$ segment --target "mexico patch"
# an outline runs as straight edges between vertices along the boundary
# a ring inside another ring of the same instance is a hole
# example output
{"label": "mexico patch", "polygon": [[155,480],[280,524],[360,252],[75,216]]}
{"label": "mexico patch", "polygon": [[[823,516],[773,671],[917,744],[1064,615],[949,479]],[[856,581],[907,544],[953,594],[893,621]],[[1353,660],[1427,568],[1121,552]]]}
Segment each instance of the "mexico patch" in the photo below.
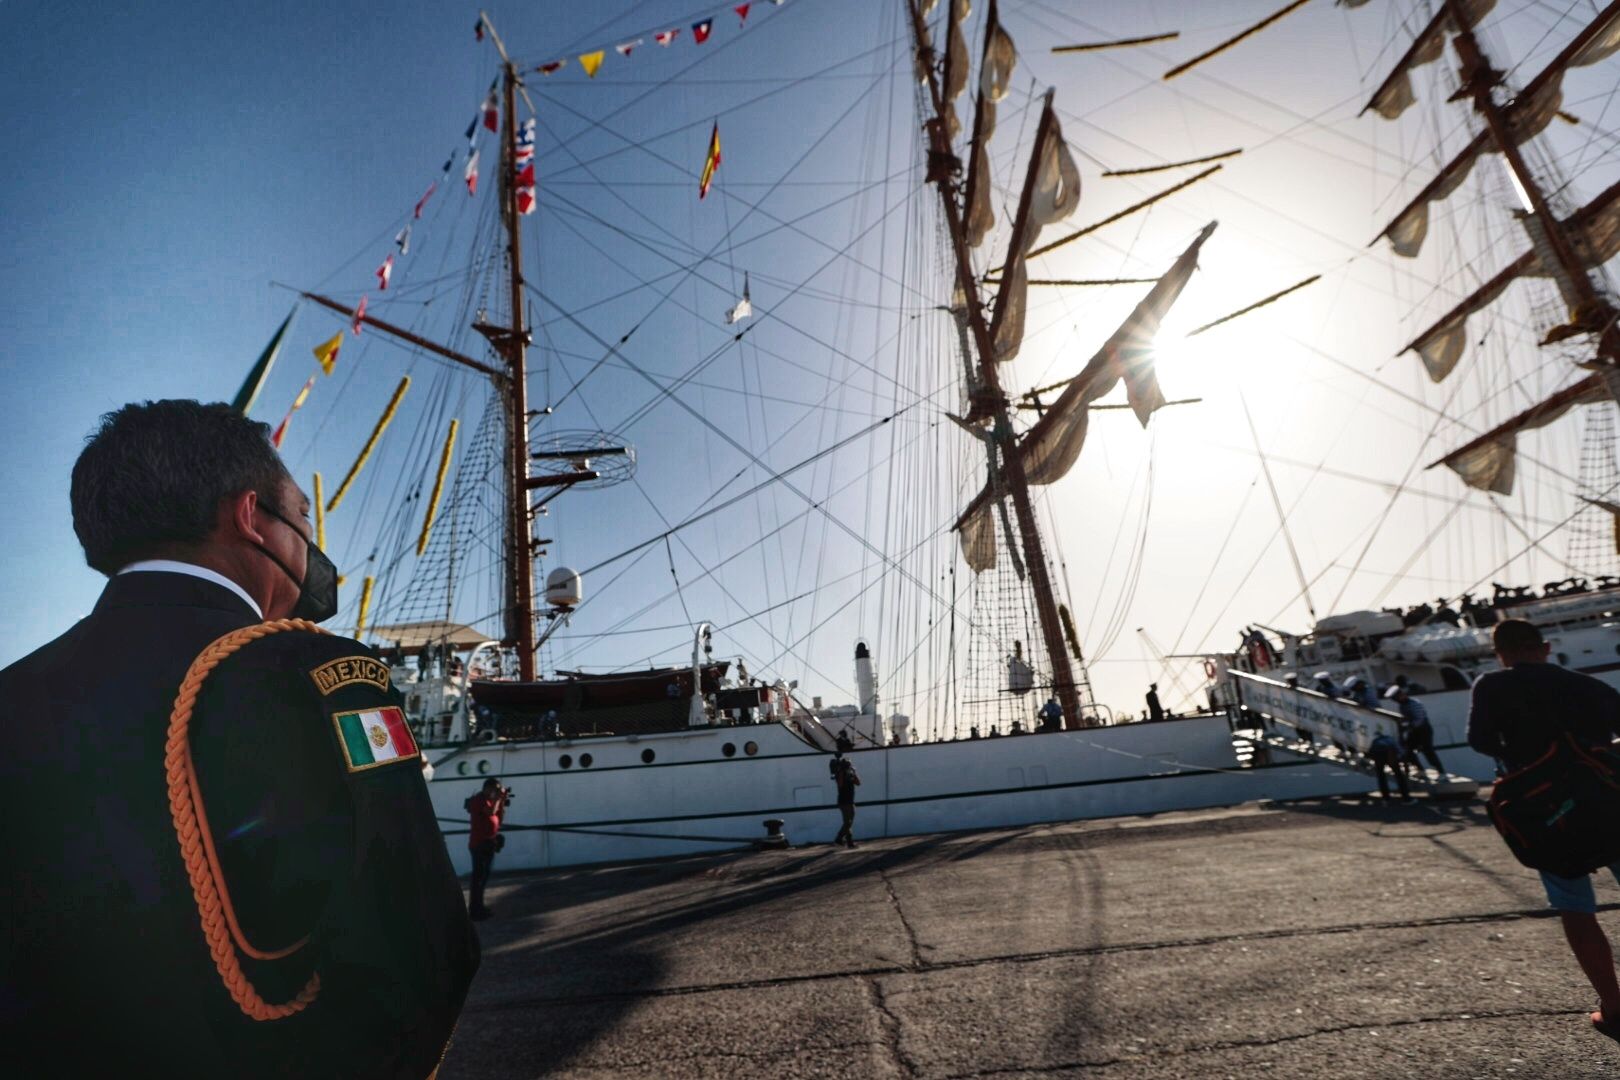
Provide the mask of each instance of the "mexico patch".
{"label": "mexico patch", "polygon": [[309,672],[322,696],[327,696],[346,686],[364,684],[386,691],[390,683],[390,668],[373,657],[356,655],[330,661]]}
{"label": "mexico patch", "polygon": [[389,706],[375,709],[335,713],[333,718],[349,771],[358,771],[400,760],[418,758],[419,752],[400,707]]}

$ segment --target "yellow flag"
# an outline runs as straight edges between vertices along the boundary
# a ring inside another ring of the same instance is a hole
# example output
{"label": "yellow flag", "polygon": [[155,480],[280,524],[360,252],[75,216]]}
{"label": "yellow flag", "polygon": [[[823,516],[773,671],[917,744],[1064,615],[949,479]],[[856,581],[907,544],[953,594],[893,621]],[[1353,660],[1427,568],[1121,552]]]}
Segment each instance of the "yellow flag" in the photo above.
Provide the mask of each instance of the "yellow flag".
{"label": "yellow flag", "polygon": [[602,63],[605,55],[605,49],[585,54],[581,54],[578,58],[582,67],[590,78],[594,78]]}
{"label": "yellow flag", "polygon": [[700,178],[700,200],[706,196],[715,173],[721,161],[721,148],[717,122],[712,129],[710,144]]}
{"label": "yellow flag", "polygon": [[330,339],[314,348],[313,353],[326,375],[330,376],[333,372],[338,354],[344,338],[344,332],[340,331]]}

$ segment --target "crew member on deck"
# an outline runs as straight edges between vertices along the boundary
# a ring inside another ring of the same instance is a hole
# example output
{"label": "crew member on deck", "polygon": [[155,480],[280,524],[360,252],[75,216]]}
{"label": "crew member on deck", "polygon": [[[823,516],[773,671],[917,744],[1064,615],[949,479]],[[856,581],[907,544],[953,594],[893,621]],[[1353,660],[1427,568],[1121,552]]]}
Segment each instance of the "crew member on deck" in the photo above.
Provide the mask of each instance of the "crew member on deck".
{"label": "crew member on deck", "polygon": [[1160,721],[1166,718],[1157,691],[1157,683],[1152,683],[1146,695],[1146,702],[1148,714],[1147,719],[1151,721]]}
{"label": "crew member on deck", "polygon": [[1047,731],[1054,731],[1061,730],[1063,725],[1063,709],[1055,697],[1050,697],[1046,703],[1038,713],[1038,717],[1040,721],[1040,730]]}
{"label": "crew member on deck", "polygon": [[478,961],[478,946],[424,783],[420,759],[387,666],[360,643],[313,629],[337,611],[336,570],[310,539],[309,504],[268,441],[269,429],[222,404],[164,401],[127,406],[105,417],[72,469],[73,525],[90,566],[110,578],[94,610],[60,637],[0,673],[7,752],[0,764],[0,811],[12,825],[0,878],[0,907],[8,924],[0,982],[0,1030],[14,1075],[244,1077],[428,1078],[442,1059]]}

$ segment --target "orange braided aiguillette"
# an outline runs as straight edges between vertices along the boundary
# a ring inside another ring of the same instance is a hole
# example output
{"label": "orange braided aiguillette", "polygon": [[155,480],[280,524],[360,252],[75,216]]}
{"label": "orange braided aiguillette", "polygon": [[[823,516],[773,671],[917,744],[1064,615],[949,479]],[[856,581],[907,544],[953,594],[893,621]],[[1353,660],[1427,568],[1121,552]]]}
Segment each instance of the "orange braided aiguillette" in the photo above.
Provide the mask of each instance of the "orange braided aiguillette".
{"label": "orange braided aiguillette", "polygon": [[214,640],[191,664],[179,690],[169,722],[164,761],[171,816],[209,950],[222,980],[241,1012],[258,1021],[282,1019],[303,1010],[316,999],[320,986],[319,974],[312,974],[307,984],[291,1001],[274,1005],[263,1001],[243,971],[236,950],[256,959],[278,959],[290,955],[307,944],[307,937],[281,950],[263,951],[249,943],[237,920],[213,842],[189,744],[189,727],[197,696],[205,679],[222,661],[250,642],[281,631],[296,630],[327,633],[314,623],[298,619],[280,619],[242,628]]}

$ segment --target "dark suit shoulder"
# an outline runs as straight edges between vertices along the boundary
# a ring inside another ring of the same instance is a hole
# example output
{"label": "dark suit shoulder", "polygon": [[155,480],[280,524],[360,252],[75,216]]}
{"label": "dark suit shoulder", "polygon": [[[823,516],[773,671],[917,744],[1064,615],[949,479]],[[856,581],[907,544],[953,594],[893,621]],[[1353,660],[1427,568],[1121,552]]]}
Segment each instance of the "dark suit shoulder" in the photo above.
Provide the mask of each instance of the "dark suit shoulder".
{"label": "dark suit shoulder", "polygon": [[271,674],[289,679],[289,683],[309,690],[311,703],[343,707],[396,702],[388,666],[368,646],[349,638],[298,630],[276,632],[245,644],[219,665],[218,674],[223,680],[260,679]]}

